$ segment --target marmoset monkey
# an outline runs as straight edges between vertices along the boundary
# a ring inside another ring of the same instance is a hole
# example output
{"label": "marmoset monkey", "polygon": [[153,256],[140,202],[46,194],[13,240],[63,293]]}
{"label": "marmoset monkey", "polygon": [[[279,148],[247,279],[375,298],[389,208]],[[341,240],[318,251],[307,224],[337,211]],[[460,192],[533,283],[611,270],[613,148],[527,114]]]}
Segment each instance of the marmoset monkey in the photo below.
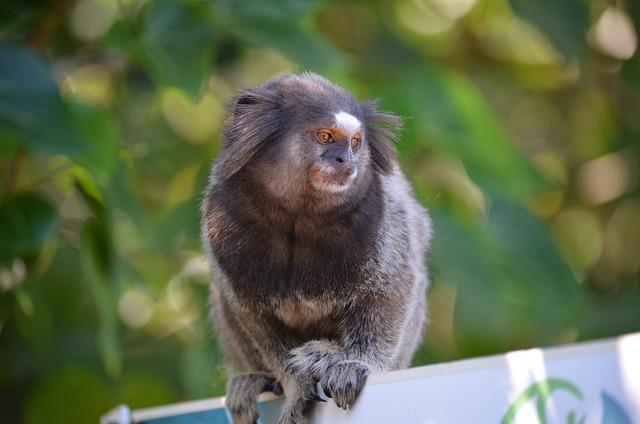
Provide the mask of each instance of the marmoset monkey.
{"label": "marmoset monkey", "polygon": [[213,166],[202,208],[203,240],[212,260],[211,304],[218,339],[233,373],[227,387],[226,404],[236,424],[256,423],[259,413],[257,398],[262,391],[285,392],[285,405],[279,423],[307,423],[306,413],[317,396],[316,385],[340,407],[346,409],[353,404],[369,374],[408,367],[421,341],[426,319],[428,275],[425,259],[432,227],[426,210],[420,206],[398,164],[394,142],[402,122],[397,116],[377,110],[376,102],[358,102],[349,92],[314,73],[278,77],[261,86],[243,91],[235,100],[226,123],[221,153]]}

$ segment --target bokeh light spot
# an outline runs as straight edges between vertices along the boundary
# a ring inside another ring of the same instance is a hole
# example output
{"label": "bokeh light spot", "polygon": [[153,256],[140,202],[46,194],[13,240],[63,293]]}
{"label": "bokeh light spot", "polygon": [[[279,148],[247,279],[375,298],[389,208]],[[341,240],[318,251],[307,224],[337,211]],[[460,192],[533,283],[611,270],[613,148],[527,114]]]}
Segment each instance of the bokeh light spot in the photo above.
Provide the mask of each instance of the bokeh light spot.
{"label": "bokeh light spot", "polygon": [[622,11],[614,7],[609,7],[605,11],[595,25],[592,32],[592,42],[598,50],[612,57],[623,60],[631,58],[634,54],[637,48],[637,36],[630,18]]}

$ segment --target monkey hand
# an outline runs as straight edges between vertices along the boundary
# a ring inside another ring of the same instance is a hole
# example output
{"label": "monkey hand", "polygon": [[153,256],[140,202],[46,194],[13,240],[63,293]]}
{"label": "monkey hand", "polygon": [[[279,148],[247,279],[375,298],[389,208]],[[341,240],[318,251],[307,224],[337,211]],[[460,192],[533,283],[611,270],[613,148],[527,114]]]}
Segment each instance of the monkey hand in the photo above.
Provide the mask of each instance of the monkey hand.
{"label": "monkey hand", "polygon": [[362,361],[354,360],[346,360],[337,363],[331,366],[320,380],[320,385],[325,394],[333,399],[337,406],[345,410],[351,406],[362,389],[371,370],[370,366]]}
{"label": "monkey hand", "polygon": [[369,365],[361,361],[347,359],[346,351],[336,342],[324,340],[312,340],[290,351],[287,363],[287,370],[294,375],[306,375],[319,382],[322,389],[326,395],[334,399],[337,406],[346,409],[352,405],[364,385],[371,370]]}
{"label": "monkey hand", "polygon": [[266,373],[249,373],[232,376],[227,386],[226,405],[232,415],[234,424],[252,424],[257,422],[259,414],[258,401],[258,396],[265,391],[272,391],[277,394],[282,394],[282,387],[275,379],[272,374]]}
{"label": "monkey hand", "polygon": [[322,340],[312,340],[299,347],[292,349],[289,353],[289,357],[286,370],[294,375],[307,375],[318,382],[327,372],[329,368],[339,362],[347,359],[346,353],[342,347],[334,341]]}

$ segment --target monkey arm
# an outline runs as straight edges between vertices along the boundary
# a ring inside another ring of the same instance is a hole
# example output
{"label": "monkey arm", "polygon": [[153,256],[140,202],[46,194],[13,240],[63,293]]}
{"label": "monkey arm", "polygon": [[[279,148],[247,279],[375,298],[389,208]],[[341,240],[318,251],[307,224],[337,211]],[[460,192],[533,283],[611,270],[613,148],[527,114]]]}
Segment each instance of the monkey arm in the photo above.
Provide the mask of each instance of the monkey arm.
{"label": "monkey arm", "polygon": [[316,392],[314,380],[307,375],[294,375],[285,371],[289,349],[299,343],[292,339],[289,332],[282,328],[277,318],[268,313],[263,313],[255,310],[250,313],[244,311],[241,315],[246,318],[242,320],[241,326],[243,333],[250,336],[248,348],[253,348],[259,353],[262,363],[260,369],[249,369],[249,373],[235,375],[231,377],[227,390],[227,405],[234,418],[234,423],[253,423],[257,419],[258,409],[257,400],[260,393],[271,388],[276,388],[277,394],[285,393],[285,406],[279,424],[302,424],[307,423],[304,413],[313,401],[318,399]]}
{"label": "monkey arm", "polygon": [[415,324],[408,323],[410,312],[399,301],[400,297],[382,294],[355,299],[350,305],[344,317],[340,340],[312,340],[290,351],[287,370],[297,375],[309,375],[314,381],[318,381],[324,392],[333,399],[338,406],[345,409],[352,405],[364,385],[369,374],[398,368],[409,364],[398,364],[398,358],[402,356],[404,329],[409,324],[415,329]]}

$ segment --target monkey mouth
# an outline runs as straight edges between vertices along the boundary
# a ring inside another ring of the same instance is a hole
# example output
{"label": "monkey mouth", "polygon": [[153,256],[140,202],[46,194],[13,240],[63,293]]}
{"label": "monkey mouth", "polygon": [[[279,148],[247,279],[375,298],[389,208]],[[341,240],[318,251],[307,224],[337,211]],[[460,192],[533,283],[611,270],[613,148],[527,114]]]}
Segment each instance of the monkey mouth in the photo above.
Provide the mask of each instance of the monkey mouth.
{"label": "monkey mouth", "polygon": [[310,178],[312,184],[317,190],[336,193],[347,190],[351,185],[357,175],[357,168],[345,169],[338,169],[326,167],[319,167],[311,171]]}

